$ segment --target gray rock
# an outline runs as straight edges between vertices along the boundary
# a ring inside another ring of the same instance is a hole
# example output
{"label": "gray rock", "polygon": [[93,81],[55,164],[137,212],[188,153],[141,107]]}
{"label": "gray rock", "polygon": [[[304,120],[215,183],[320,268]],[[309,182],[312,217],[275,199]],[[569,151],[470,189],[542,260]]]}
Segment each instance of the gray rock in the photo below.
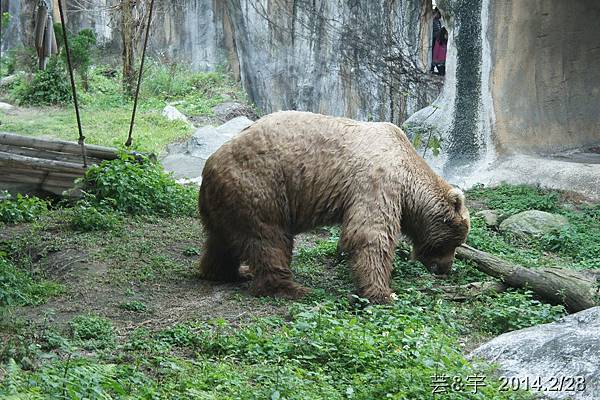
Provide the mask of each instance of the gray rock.
{"label": "gray rock", "polygon": [[0,81],[0,88],[2,88],[10,85],[18,80],[19,80],[19,75],[15,74],[1,78]]}
{"label": "gray rock", "polygon": [[498,226],[499,215],[497,211],[493,210],[482,210],[475,213],[475,216],[479,216],[483,218],[487,226],[494,227]]}
{"label": "gray rock", "polygon": [[188,124],[190,124],[190,122],[187,117],[176,108],[172,105],[168,105],[162,110],[162,115],[169,120],[173,121],[175,120],[179,120],[184,122]]}
{"label": "gray rock", "polygon": [[[595,307],[565,317],[558,321],[504,334],[479,347],[470,354],[470,358],[482,359],[498,365],[498,376],[521,379],[521,386],[525,387],[525,379],[529,377],[530,385],[536,377],[541,377],[542,392],[549,399],[566,399],[585,400],[600,399],[600,307]],[[576,390],[576,385],[571,385],[571,380],[585,379],[585,390]],[[563,378],[563,391],[552,391],[551,386],[560,384]]]}
{"label": "gray rock", "polygon": [[256,120],[258,117],[255,111],[250,107],[244,104],[237,102],[225,102],[213,107],[212,110],[216,118],[223,122],[226,122],[232,119],[240,116],[244,116],[252,120]]}
{"label": "gray rock", "polygon": [[501,231],[509,232],[523,236],[539,236],[562,228],[563,227],[568,225],[568,219],[564,216],[537,210],[529,210],[513,215],[506,219],[498,226]]}
{"label": "gray rock", "polygon": [[237,135],[245,128],[254,122],[243,116],[235,118],[224,124],[218,127],[208,126],[200,128],[195,132],[191,139],[186,142],[169,145],[167,149],[167,155],[162,159],[162,163],[166,171],[173,173],[174,178],[179,179],[189,179],[195,183],[199,183],[203,167],[206,160],[213,153],[224,143]]}
{"label": "gray rock", "polygon": [[7,103],[1,102],[0,103],[0,111],[9,112],[14,110],[15,108],[16,107],[12,105]]}

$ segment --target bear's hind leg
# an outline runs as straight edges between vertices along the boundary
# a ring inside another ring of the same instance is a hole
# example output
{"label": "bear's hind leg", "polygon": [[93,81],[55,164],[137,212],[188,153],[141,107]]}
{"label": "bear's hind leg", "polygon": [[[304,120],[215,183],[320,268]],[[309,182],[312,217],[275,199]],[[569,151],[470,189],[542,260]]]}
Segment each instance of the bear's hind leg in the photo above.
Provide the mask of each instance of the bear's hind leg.
{"label": "bear's hind leg", "polygon": [[208,237],[204,246],[204,251],[200,263],[200,275],[203,279],[215,281],[228,282],[234,282],[243,280],[239,273],[240,265],[240,260],[235,249],[227,245],[225,241],[213,233],[209,232]]}
{"label": "bear's hind leg", "polygon": [[247,240],[244,249],[243,260],[247,261],[254,275],[250,289],[253,294],[257,296],[271,296],[295,299],[304,296],[309,290],[294,282],[292,272],[289,267],[291,261],[293,241],[291,237],[281,233],[281,235],[274,235],[278,238],[274,239],[272,234],[268,240],[263,235],[263,240],[251,239]]}

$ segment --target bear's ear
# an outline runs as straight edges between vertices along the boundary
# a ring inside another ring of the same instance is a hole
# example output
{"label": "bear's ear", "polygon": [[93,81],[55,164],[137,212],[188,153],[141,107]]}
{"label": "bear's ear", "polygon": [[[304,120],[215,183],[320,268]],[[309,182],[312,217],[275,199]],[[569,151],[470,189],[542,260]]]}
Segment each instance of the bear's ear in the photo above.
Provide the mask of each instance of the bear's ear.
{"label": "bear's ear", "polygon": [[458,188],[452,188],[448,193],[448,198],[449,202],[454,208],[457,213],[462,213],[463,208],[465,203],[465,197],[463,191]]}

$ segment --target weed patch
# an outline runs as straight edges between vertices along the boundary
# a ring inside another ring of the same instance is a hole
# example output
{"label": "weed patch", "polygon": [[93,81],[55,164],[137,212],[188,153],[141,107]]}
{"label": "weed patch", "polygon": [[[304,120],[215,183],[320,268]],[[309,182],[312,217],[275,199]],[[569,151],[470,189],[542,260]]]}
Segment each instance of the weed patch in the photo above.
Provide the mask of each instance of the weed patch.
{"label": "weed patch", "polygon": [[47,298],[62,292],[62,287],[58,284],[41,280],[36,280],[28,273],[18,268],[7,259],[5,254],[0,251],[0,307],[21,305],[35,305],[44,302]]}
{"label": "weed patch", "polygon": [[495,293],[491,294],[474,306],[472,318],[478,320],[481,329],[492,334],[497,335],[510,331],[521,329],[536,325],[553,322],[566,314],[564,307],[560,305],[554,306],[535,300],[531,291],[522,291],[510,290],[503,293]]}
{"label": "weed patch", "polygon": [[74,318],[69,324],[71,329],[72,337],[81,343],[84,348],[89,349],[100,349],[112,345],[115,339],[115,333],[111,321],[105,318],[95,315],[81,315]]}
{"label": "weed patch", "polygon": [[48,203],[45,201],[36,197],[24,196],[18,193],[15,199],[10,194],[6,193],[3,195],[5,199],[0,201],[0,223],[15,224],[25,222],[31,222],[35,220],[40,216],[47,212],[48,208]]}
{"label": "weed patch", "polygon": [[191,216],[195,215],[197,204],[197,189],[193,187],[185,187],[176,183],[170,176],[164,172],[161,165],[145,157],[141,161],[130,155],[123,154],[119,160],[105,161],[98,165],[91,166],[79,183],[86,196],[86,202],[102,207],[110,206],[117,211],[137,215],[182,216]]}

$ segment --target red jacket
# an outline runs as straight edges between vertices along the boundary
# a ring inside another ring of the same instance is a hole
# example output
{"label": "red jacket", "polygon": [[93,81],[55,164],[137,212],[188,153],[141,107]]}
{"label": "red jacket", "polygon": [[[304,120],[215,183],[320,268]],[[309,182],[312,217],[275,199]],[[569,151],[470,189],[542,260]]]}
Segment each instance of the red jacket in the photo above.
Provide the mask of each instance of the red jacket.
{"label": "red jacket", "polygon": [[433,63],[445,63],[446,57],[447,48],[447,44],[443,44],[438,40],[436,40],[434,46],[432,59]]}

